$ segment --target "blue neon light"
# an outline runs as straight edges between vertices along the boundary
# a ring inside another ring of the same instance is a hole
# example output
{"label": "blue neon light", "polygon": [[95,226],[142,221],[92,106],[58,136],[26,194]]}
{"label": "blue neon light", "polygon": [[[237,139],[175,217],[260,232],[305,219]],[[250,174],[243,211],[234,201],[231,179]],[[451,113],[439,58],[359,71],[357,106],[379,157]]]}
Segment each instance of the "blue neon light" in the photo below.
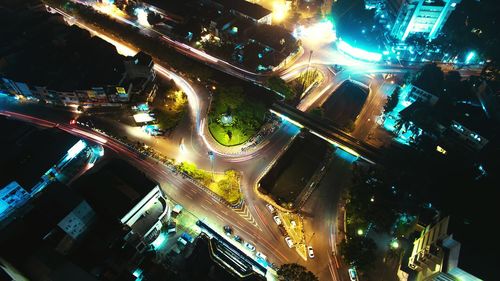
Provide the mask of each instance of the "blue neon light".
{"label": "blue neon light", "polygon": [[354,155],[351,154],[339,148],[335,150],[335,155],[344,160],[350,163],[352,163],[358,159],[358,156]]}
{"label": "blue neon light", "polygon": [[160,248],[166,241],[166,234],[162,232],[151,244],[154,248],[156,250]]}
{"label": "blue neon light", "polygon": [[87,145],[83,140],[79,140],[75,145],[68,150],[67,154],[67,158],[70,159],[71,159],[78,155],[82,150],[86,148]]}
{"label": "blue neon light", "polygon": [[469,52],[466,58],[465,63],[465,64],[469,64],[474,57],[475,57],[475,53],[476,52],[473,51]]}
{"label": "blue neon light", "polygon": [[367,61],[372,61],[376,62],[381,60],[382,56],[382,54],[373,52],[371,52],[358,48],[352,46],[340,39],[339,38],[337,45],[338,49],[343,52],[355,58]]}

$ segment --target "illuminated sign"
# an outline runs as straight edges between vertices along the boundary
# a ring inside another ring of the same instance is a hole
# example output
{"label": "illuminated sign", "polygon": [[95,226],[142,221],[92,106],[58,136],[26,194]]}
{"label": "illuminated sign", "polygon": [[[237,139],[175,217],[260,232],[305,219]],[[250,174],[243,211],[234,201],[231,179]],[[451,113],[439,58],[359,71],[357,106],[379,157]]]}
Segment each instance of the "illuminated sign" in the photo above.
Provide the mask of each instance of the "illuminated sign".
{"label": "illuminated sign", "polygon": [[447,153],[447,151],[438,145],[436,148],[436,151],[444,155],[448,154]]}
{"label": "illuminated sign", "polygon": [[116,93],[119,95],[127,95],[127,94],[124,88],[122,87],[116,87]]}

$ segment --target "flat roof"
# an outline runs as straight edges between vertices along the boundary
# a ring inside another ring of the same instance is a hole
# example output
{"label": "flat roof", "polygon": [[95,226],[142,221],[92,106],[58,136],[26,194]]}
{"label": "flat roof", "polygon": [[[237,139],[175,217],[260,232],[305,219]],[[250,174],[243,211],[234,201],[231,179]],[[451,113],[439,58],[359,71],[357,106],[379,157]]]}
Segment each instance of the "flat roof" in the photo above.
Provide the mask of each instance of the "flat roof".
{"label": "flat roof", "polygon": [[[4,255],[8,256],[14,262],[25,258],[39,247],[42,240],[50,233],[52,229],[56,228],[58,223],[77,206],[81,203],[82,198],[65,185],[55,181],[48,185],[39,196],[35,198],[20,212],[16,215],[16,219],[11,222],[0,231],[0,247]],[[5,245],[17,245],[14,247],[9,247]]]}
{"label": "flat roof", "polygon": [[74,136],[54,128],[42,128],[20,121],[1,116],[0,119],[0,127],[3,131],[0,135],[0,167],[1,171],[0,176],[0,188],[13,181],[17,181],[23,188],[29,191],[53,165],[57,164],[65,155],[69,149],[77,143],[79,139]]}
{"label": "flat roof", "polygon": [[134,121],[137,123],[145,123],[150,122],[156,119],[154,119],[154,118],[147,113],[138,113],[134,115],[133,114]]}
{"label": "flat roof", "polygon": [[59,15],[54,15],[41,11],[31,11],[25,10],[21,12],[0,9],[0,25],[8,27],[1,30],[2,43],[0,43],[0,57],[4,58],[0,71],[2,75],[18,82],[24,82],[34,86],[45,86],[49,89],[60,91],[83,90],[98,86],[115,85],[119,83],[125,71],[124,64],[125,57],[118,54],[114,46],[97,37],[91,37],[89,32],[74,26],[67,26]]}
{"label": "flat roof", "polygon": [[94,167],[95,172],[88,173],[78,179],[73,183],[72,187],[78,189],[95,211],[99,214],[119,221],[152,190],[159,185],[145,176],[145,174],[134,167],[124,160],[116,159],[111,160],[101,163]]}
{"label": "flat roof", "polygon": [[258,20],[272,13],[273,12],[257,4],[252,3],[244,0],[211,0],[214,2],[218,3],[223,6],[227,9],[231,9],[236,11],[242,14],[244,14],[254,19]]}

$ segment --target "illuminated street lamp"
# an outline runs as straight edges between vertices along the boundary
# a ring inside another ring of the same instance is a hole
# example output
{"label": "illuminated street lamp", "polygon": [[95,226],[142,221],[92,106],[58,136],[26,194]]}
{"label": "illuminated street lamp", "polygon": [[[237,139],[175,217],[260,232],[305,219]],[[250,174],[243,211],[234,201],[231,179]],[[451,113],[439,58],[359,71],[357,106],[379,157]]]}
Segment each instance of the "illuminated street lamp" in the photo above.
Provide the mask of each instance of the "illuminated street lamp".
{"label": "illuminated street lamp", "polygon": [[358,235],[361,236],[365,233],[364,232],[362,229],[358,229],[357,232]]}
{"label": "illuminated street lamp", "polygon": [[399,248],[399,243],[396,238],[395,240],[393,240],[390,244],[391,249],[395,249]]}
{"label": "illuminated street lamp", "polygon": [[214,177],[214,164],[215,156],[213,152],[214,151],[208,151],[208,156],[211,163],[212,176],[212,180]]}

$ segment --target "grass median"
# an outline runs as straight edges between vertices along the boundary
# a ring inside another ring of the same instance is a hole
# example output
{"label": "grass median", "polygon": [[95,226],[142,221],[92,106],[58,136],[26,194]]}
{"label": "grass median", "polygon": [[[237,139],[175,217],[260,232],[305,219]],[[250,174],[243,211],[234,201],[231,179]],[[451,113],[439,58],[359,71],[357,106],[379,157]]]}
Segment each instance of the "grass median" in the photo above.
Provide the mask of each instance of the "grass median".
{"label": "grass median", "polygon": [[197,168],[195,164],[186,162],[182,162],[176,167],[182,172],[190,176],[219,197],[232,205],[236,204],[242,200],[242,194],[240,188],[240,184],[241,176],[236,170],[228,170],[223,173],[212,173],[209,171]]}

